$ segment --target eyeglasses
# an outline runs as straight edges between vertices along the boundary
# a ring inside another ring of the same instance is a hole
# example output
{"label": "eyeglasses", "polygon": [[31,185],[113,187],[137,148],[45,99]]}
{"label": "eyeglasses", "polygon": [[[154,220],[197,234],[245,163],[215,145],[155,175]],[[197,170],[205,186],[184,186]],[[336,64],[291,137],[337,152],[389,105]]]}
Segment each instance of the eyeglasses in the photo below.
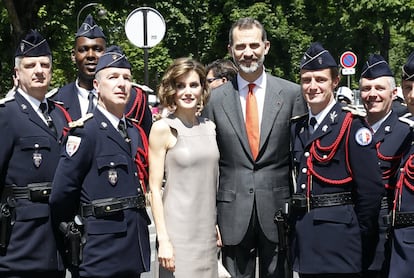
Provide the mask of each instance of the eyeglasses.
{"label": "eyeglasses", "polygon": [[207,81],[209,84],[216,80],[220,79],[220,77],[214,77],[212,78],[207,78]]}

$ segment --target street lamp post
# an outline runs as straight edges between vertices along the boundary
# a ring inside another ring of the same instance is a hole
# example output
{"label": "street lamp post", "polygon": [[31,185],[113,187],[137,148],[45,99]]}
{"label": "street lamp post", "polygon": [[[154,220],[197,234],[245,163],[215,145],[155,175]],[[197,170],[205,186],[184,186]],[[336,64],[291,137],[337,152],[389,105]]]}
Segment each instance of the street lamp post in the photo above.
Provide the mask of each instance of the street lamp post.
{"label": "street lamp post", "polygon": [[[78,30],[80,26],[79,22],[80,24],[80,18],[82,11],[89,7],[99,5],[99,3],[93,2],[91,3],[89,3],[83,6],[79,11],[77,15],[77,28]],[[107,12],[103,9],[102,9],[98,12],[102,15],[103,15]]]}

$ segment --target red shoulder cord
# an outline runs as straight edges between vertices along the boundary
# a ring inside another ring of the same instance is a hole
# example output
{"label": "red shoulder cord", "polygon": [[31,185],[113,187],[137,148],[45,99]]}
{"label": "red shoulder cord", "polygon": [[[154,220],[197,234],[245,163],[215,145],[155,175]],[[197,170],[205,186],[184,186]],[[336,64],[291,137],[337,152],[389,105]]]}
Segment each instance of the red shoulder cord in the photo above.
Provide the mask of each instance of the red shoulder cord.
{"label": "red shoulder cord", "polygon": [[[395,156],[387,156],[383,155],[380,151],[380,149],[381,141],[376,144],[377,153],[377,157],[380,159],[391,163],[391,165],[390,169],[383,171],[382,176],[382,180],[387,180],[394,176],[398,169],[399,165],[399,163],[398,163],[401,159],[403,155],[404,154],[402,154]],[[395,188],[387,183],[386,182],[385,187],[387,189],[393,189]]]}
{"label": "red shoulder cord", "polygon": [[[349,155],[348,144],[350,131],[350,127],[352,122],[352,113],[347,113],[341,128],[339,134],[334,142],[329,146],[323,147],[320,143],[320,138],[312,142],[307,160],[307,165],[308,169],[307,174],[307,196],[310,197],[311,185],[311,181],[313,175],[320,180],[325,183],[336,185],[342,185],[352,180],[352,173],[349,161]],[[350,174],[350,176],[340,180],[334,180],[326,178],[317,173],[316,172],[313,167],[313,160],[323,163],[327,163],[333,158],[337,151],[339,147],[340,143],[344,137],[346,132],[345,143],[345,148],[347,169]],[[324,154],[323,155],[319,155],[318,151]]]}
{"label": "red shoulder cord", "polygon": [[143,148],[139,147],[137,149],[134,161],[137,167],[139,177],[142,189],[144,194],[147,192],[146,184],[148,180],[148,170],[147,172],[148,164],[148,140],[145,132],[142,127],[140,127],[138,123],[132,122],[133,124],[138,130],[140,134],[142,140],[143,146]]}
{"label": "red shoulder cord", "polygon": [[[67,122],[67,123],[72,122],[72,119],[70,115],[64,107],[59,104],[55,103],[53,104],[60,109],[64,115]],[[66,125],[63,129],[63,137],[65,137],[69,131],[71,129],[67,126]]]}
{"label": "red shoulder cord", "polygon": [[394,202],[393,209],[393,214],[395,217],[395,212],[397,208],[397,203],[399,207],[401,202],[402,190],[403,185],[404,185],[412,191],[414,191],[414,185],[409,182],[407,178],[407,177],[412,180],[414,179],[414,154],[411,154],[405,163],[403,168],[401,168],[400,176],[397,182],[396,186]]}
{"label": "red shoulder cord", "polygon": [[[132,106],[130,110],[124,115],[127,117],[137,119],[140,125],[141,124],[145,111],[145,107],[147,104],[147,99],[145,95],[141,89],[137,87],[133,87],[135,88],[137,94],[135,98]],[[133,113],[135,110],[135,114]]]}

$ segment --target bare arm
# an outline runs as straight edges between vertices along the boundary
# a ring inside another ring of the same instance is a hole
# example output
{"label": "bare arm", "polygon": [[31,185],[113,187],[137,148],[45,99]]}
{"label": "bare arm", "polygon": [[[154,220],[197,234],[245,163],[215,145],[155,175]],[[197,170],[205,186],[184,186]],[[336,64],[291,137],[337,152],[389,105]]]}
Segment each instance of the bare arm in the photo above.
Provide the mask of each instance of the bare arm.
{"label": "bare arm", "polygon": [[162,198],[162,184],[164,176],[165,156],[169,148],[175,144],[176,138],[172,133],[170,127],[163,121],[161,120],[154,123],[151,129],[149,137],[149,184],[151,192],[151,207],[154,220],[159,244],[158,257],[160,264],[165,268],[171,271],[175,271],[174,254],[174,250],[169,238],[166,226]]}

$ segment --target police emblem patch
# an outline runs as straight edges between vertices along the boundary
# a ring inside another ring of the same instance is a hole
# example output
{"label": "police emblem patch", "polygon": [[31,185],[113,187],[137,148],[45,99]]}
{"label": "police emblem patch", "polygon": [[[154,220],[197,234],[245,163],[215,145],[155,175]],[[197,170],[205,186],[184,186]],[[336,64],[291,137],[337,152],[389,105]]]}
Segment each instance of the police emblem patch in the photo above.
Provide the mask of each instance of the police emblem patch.
{"label": "police emblem patch", "polygon": [[365,146],[371,143],[372,141],[372,135],[371,131],[367,128],[366,127],[362,127],[357,131],[355,135],[355,139],[358,144],[362,146]]}
{"label": "police emblem patch", "polygon": [[108,181],[114,186],[117,182],[118,178],[118,174],[116,170],[117,169],[112,168],[108,170]]}
{"label": "police emblem patch", "polygon": [[81,142],[81,138],[76,136],[68,136],[68,139],[66,143],[66,152],[69,156],[73,156],[79,148]]}
{"label": "police emblem patch", "polygon": [[34,164],[36,168],[40,167],[40,166],[42,162],[42,154],[37,152],[37,150],[34,154],[33,152],[32,159]]}

